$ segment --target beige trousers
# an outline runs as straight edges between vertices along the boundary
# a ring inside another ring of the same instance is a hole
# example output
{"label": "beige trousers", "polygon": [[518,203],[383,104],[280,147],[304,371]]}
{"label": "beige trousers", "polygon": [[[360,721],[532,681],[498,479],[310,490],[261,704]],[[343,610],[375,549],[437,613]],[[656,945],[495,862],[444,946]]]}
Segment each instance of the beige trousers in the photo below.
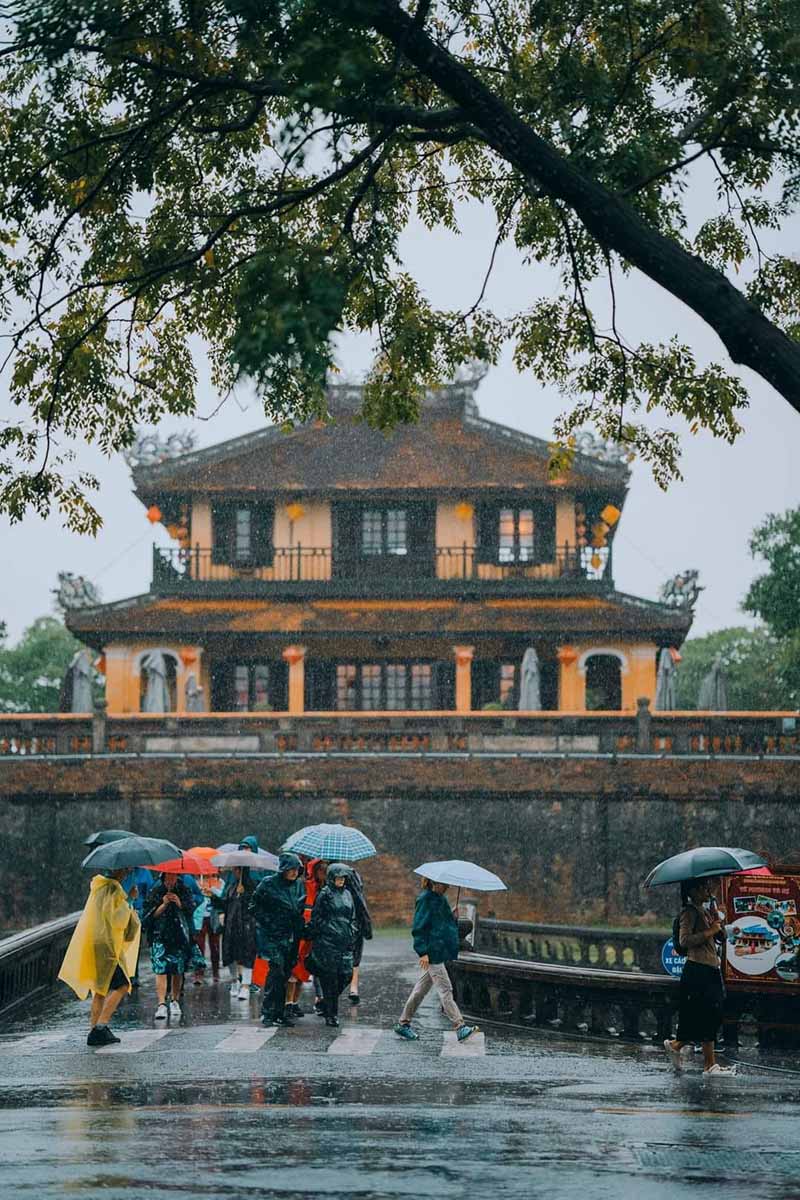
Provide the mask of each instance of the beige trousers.
{"label": "beige trousers", "polygon": [[400,1018],[400,1024],[409,1024],[421,1003],[432,987],[436,989],[446,1015],[456,1028],[464,1024],[464,1019],[454,999],[452,985],[445,964],[430,964],[426,970],[422,971],[407,1000]]}

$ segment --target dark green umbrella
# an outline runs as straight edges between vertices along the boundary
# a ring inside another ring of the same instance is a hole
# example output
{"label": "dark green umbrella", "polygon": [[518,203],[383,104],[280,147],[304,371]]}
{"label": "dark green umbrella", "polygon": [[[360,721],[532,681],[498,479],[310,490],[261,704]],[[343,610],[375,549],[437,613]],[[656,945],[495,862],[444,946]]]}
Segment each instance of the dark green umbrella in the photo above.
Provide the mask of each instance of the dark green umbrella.
{"label": "dark green umbrella", "polygon": [[136,835],[131,835],[96,847],[82,862],[82,867],[93,870],[115,870],[128,867],[155,865],[182,855],[182,851],[173,843],[165,839],[147,837]]}
{"label": "dark green umbrella", "polygon": [[85,839],[84,844],[89,847],[94,848],[115,841],[134,836],[130,831],[115,829],[104,829],[96,832]]}
{"label": "dark green umbrella", "polygon": [[673,856],[662,862],[652,870],[645,880],[646,887],[682,882],[698,878],[731,874],[768,865],[764,858],[747,849],[723,847],[698,847]]}

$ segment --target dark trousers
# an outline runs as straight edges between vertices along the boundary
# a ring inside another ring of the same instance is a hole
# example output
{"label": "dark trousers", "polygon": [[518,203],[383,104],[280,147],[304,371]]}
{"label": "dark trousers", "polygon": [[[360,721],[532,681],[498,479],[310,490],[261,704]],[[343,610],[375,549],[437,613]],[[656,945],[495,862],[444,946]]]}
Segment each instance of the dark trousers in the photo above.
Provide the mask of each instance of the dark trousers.
{"label": "dark trousers", "polygon": [[274,1020],[283,1014],[286,1002],[286,989],[289,976],[295,964],[296,957],[294,944],[290,944],[287,948],[262,955],[270,965],[264,989],[261,1012],[264,1017]]}
{"label": "dark trousers", "polygon": [[206,939],[208,940],[213,977],[219,976],[220,956],[220,933],[212,932],[209,919],[205,917],[201,929],[195,932],[194,941],[204,956]]}
{"label": "dark trousers", "polygon": [[331,972],[320,972],[318,977],[322,989],[323,1003],[326,1016],[333,1017],[338,1016],[338,1007],[339,997],[350,981],[351,973]]}

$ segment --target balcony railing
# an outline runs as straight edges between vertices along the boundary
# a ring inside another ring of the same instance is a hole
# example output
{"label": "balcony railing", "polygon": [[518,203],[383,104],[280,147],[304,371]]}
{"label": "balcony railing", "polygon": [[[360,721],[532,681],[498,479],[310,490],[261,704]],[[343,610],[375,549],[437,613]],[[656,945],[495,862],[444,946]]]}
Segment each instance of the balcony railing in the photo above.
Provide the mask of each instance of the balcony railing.
{"label": "balcony railing", "polygon": [[319,585],[322,591],[335,590],[352,593],[361,589],[400,591],[430,587],[434,590],[457,591],[465,584],[483,591],[503,590],[522,591],[563,582],[596,583],[611,582],[611,547],[596,550],[566,545],[557,549],[551,561],[504,560],[502,551],[490,561],[478,548],[465,543],[456,547],[437,547],[428,554],[349,555],[324,547],[275,547],[260,561],[226,561],[217,551],[199,545],[183,548],[153,547],[153,588],[159,592],[181,592],[214,584],[217,591],[242,591],[287,585],[298,591],[297,585]]}

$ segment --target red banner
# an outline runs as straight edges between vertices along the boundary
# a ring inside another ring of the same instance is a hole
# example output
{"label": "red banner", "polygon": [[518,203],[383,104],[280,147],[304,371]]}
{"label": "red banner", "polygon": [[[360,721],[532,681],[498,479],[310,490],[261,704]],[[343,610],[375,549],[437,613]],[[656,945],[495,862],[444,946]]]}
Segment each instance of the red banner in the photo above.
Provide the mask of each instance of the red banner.
{"label": "red banner", "polygon": [[800,994],[800,874],[754,874],[744,873],[725,878],[720,892],[726,915],[724,974],[727,987],[735,990],[780,992],[787,995]]}

